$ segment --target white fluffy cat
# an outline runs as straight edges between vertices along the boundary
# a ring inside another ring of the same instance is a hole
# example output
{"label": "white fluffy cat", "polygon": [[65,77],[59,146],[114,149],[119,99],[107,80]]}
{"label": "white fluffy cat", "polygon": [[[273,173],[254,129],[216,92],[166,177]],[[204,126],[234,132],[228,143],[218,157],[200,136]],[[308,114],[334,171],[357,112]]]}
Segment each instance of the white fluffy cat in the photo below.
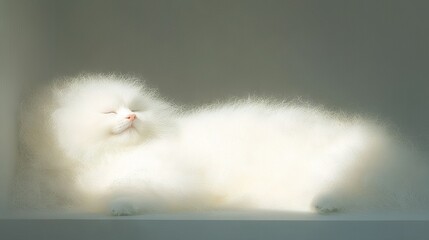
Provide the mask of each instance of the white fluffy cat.
{"label": "white fluffy cat", "polygon": [[364,119],[339,115],[303,104],[277,103],[261,100],[250,100],[214,105],[190,111],[180,111],[160,98],[137,79],[112,75],[84,75],[55,84],[26,105],[22,113],[22,124],[21,133],[23,157],[18,166],[18,179],[16,201],[19,205],[42,206],[48,207],[69,206],[84,208],[90,211],[108,211],[114,215],[127,215],[153,211],[196,210],[227,208],[330,212],[379,209],[419,209],[428,206],[429,192],[425,186],[428,181],[428,169],[416,153],[409,150],[380,126]]}

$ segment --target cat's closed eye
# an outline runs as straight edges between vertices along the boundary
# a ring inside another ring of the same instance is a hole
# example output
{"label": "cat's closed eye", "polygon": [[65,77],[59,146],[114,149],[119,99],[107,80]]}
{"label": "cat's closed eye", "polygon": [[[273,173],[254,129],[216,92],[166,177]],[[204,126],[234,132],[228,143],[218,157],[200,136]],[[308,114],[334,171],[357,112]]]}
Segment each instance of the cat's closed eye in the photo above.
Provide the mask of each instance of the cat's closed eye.
{"label": "cat's closed eye", "polygon": [[105,114],[117,114],[117,112],[115,111],[106,111],[101,113]]}

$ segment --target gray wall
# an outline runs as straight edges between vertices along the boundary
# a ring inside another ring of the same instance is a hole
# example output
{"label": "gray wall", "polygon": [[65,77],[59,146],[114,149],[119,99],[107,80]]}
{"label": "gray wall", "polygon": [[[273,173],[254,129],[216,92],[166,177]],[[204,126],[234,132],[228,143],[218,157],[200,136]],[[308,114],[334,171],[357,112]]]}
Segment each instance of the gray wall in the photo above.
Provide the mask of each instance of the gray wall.
{"label": "gray wall", "polygon": [[330,0],[290,1],[240,1],[164,0],[142,1],[94,1],[80,0],[66,1],[50,0],[28,1],[0,1],[0,47],[1,113],[0,210],[5,208],[5,194],[12,170],[16,144],[16,112],[20,98],[34,87],[57,77],[85,72],[110,72],[131,73],[145,78],[151,86],[158,88],[162,94],[179,103],[188,104],[201,104],[224,98],[252,94],[292,99],[299,96],[332,109],[367,114],[393,124],[402,133],[423,149],[429,147],[429,113],[428,109],[429,83],[429,18],[427,1],[359,1]]}

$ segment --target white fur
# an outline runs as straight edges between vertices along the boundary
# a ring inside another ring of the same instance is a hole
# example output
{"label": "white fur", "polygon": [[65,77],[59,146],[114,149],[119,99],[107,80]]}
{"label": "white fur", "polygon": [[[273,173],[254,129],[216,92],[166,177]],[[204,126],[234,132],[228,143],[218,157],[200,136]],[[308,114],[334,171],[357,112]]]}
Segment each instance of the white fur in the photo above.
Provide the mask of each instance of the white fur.
{"label": "white fur", "polygon": [[[22,140],[27,156],[19,175],[21,179],[31,175],[31,185],[18,184],[23,199],[30,190],[39,192],[36,205],[69,205],[81,207],[94,211],[109,211],[114,215],[125,215],[153,211],[187,210],[222,208],[255,208],[296,211],[318,211],[322,213],[368,209],[406,209],[426,207],[429,194],[424,185],[428,180],[428,170],[419,159],[418,154],[409,150],[380,126],[364,119],[342,116],[303,104],[275,103],[263,100],[249,100],[209,106],[190,111],[177,111],[169,104],[163,101],[137,80],[111,75],[84,75],[53,86],[44,97],[25,108],[23,115]],[[136,120],[125,119],[131,114],[136,114]]]}

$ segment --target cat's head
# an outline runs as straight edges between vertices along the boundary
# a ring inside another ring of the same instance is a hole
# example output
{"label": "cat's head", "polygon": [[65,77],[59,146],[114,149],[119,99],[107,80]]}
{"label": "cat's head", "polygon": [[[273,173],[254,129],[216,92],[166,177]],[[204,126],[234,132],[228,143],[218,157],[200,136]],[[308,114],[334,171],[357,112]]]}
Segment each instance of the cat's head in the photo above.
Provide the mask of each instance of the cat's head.
{"label": "cat's head", "polygon": [[68,155],[74,158],[84,155],[99,154],[105,152],[121,150],[125,147],[141,143],[167,131],[173,109],[169,104],[159,99],[153,91],[147,88],[137,79],[107,75],[83,75],[57,84],[52,88],[55,106],[51,117],[54,135],[60,146]]}

